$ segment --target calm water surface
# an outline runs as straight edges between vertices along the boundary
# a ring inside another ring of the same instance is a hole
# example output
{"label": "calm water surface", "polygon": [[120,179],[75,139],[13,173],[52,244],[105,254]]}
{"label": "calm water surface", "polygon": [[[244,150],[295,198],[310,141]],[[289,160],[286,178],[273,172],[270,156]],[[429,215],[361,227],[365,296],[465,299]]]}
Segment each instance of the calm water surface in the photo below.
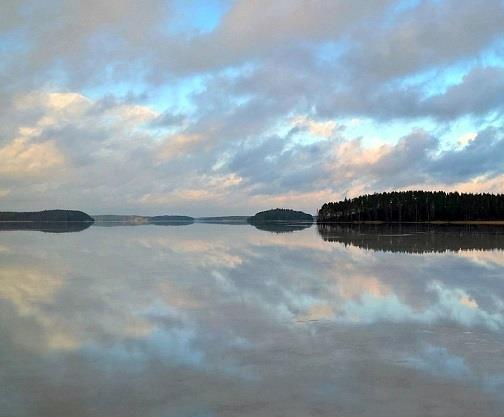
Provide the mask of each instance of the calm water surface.
{"label": "calm water surface", "polygon": [[188,226],[93,227],[77,233],[47,233],[28,231],[0,231],[0,415],[7,417],[184,417],[251,416],[256,417],[355,416],[504,416],[504,241],[503,232],[408,230],[357,230],[310,228],[290,233],[272,233],[245,225],[214,225],[196,224]]}

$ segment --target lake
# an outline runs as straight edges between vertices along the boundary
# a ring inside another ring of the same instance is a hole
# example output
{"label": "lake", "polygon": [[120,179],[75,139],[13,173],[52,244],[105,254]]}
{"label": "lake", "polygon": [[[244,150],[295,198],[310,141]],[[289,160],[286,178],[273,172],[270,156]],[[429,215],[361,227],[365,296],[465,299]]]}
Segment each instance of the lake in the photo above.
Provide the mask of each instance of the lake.
{"label": "lake", "polygon": [[504,229],[465,227],[350,227],[338,226],[278,228],[271,232],[246,225],[195,224],[187,226],[144,226],[92,227],[75,233],[47,233],[29,230],[0,231],[0,415],[7,417],[228,417],[384,416],[500,417],[504,416]]}

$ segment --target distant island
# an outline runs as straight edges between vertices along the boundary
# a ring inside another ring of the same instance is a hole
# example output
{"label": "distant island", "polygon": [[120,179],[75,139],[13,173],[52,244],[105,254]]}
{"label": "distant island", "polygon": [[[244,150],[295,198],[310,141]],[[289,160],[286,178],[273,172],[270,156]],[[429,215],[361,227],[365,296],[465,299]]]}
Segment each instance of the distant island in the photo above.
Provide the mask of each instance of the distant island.
{"label": "distant island", "polygon": [[289,209],[282,209],[278,208],[276,209],[260,212],[252,216],[224,216],[204,217],[194,218],[189,216],[173,215],[146,216],[136,215],[94,215],[95,224],[99,226],[113,226],[128,225],[132,226],[143,225],[189,225],[195,223],[222,224],[229,225],[238,225],[251,224],[260,229],[274,231],[287,231],[300,230],[310,226],[313,222],[313,217],[309,214]]}
{"label": "distant island", "polygon": [[101,226],[131,225],[146,225],[150,224],[157,225],[188,225],[194,223],[194,218],[189,216],[171,215],[148,216],[132,215],[94,215],[95,224]]}
{"label": "distant island", "polygon": [[0,222],[78,222],[93,223],[94,219],[84,212],[75,210],[64,210],[56,209],[54,210],[48,210],[33,212],[0,212]]}
{"label": "distant island", "polygon": [[137,215],[92,215],[95,221],[95,224],[100,226],[107,225],[125,224],[130,225],[137,225],[148,224],[148,217]]}
{"label": "distant island", "polygon": [[247,224],[249,216],[219,216],[215,217],[204,217],[196,218],[195,221],[199,223],[216,224],[223,224],[232,225]]}
{"label": "distant island", "polygon": [[496,224],[500,223],[504,224],[504,194],[476,194],[452,192],[448,193],[440,191],[433,192],[429,191],[406,191],[402,192],[387,192],[361,196],[337,202],[330,202],[323,205],[318,212],[317,223],[353,222],[414,223],[432,223],[455,222],[470,223],[487,222]]}
{"label": "distant island", "polygon": [[156,216],[148,217],[148,223],[158,225],[188,225],[194,223],[194,218],[189,216],[171,215],[162,215]]}

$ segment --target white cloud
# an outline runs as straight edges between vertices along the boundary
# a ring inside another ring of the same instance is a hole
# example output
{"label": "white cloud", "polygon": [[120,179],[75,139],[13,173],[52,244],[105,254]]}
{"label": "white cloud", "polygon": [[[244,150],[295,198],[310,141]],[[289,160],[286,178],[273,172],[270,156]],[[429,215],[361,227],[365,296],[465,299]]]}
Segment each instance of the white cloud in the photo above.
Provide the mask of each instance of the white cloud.
{"label": "white cloud", "polygon": [[[3,162],[0,166],[0,175],[4,177],[32,177],[33,175],[44,176],[51,174],[54,169],[59,169],[64,165],[65,159],[63,155],[56,145],[54,141],[47,141],[43,143],[31,143],[27,140],[22,138],[17,138],[6,145],[0,148],[0,158]],[[4,192],[2,196],[7,196],[9,192]]]}
{"label": "white cloud", "polygon": [[334,133],[338,126],[335,121],[317,121],[312,119],[307,116],[297,116],[292,119],[292,126],[306,129],[312,135],[316,137],[320,137],[327,138],[332,137]]}

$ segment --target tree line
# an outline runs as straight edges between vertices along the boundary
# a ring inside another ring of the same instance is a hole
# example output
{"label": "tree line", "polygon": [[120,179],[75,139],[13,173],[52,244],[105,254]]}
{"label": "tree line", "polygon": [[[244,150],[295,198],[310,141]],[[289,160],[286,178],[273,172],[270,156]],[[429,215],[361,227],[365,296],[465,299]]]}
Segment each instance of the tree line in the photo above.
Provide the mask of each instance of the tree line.
{"label": "tree line", "polygon": [[318,222],[356,222],[371,221],[394,222],[420,222],[443,221],[479,221],[504,220],[504,194],[479,193],[479,194],[436,191],[403,191],[399,192],[388,192],[365,195],[350,199],[346,198],[342,201],[325,203],[318,211]]}
{"label": "tree line", "polygon": [[3,222],[75,222],[94,222],[93,218],[84,212],[75,210],[66,210],[57,209],[53,210],[47,210],[35,212],[0,212],[0,221]]}
{"label": "tree line", "polygon": [[271,222],[286,222],[290,221],[297,222],[306,222],[313,223],[313,216],[309,214],[305,213],[301,211],[297,211],[290,209],[285,209],[277,208],[269,210],[256,213],[254,216],[248,218],[248,222],[251,224],[257,224]]}

